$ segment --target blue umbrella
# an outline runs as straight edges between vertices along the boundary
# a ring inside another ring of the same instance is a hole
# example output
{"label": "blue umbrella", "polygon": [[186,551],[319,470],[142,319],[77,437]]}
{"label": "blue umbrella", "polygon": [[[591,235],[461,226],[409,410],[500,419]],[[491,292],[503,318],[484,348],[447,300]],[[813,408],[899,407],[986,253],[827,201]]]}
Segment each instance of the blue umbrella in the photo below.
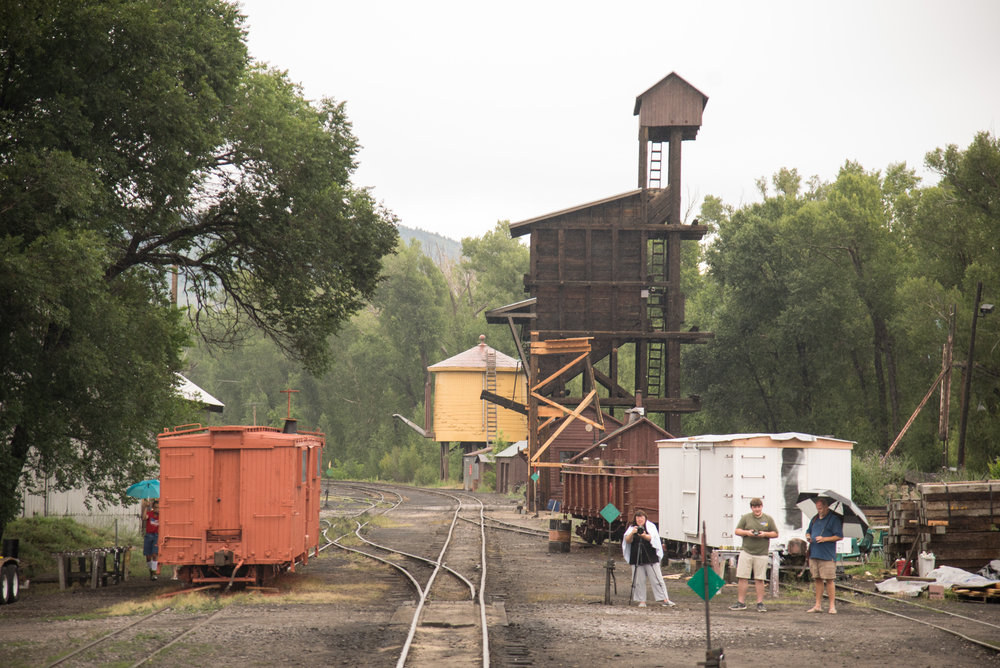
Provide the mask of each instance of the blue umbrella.
{"label": "blue umbrella", "polygon": [[145,480],[132,485],[126,490],[126,494],[133,497],[142,499],[149,498],[158,498],[160,495],[160,482],[157,480]]}

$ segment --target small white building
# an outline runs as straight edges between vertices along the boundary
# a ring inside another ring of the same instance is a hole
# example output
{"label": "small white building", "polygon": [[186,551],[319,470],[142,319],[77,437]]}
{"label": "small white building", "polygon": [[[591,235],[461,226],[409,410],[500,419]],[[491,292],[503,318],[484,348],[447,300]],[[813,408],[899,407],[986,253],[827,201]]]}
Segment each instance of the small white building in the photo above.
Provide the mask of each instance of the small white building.
{"label": "small white building", "polygon": [[[771,542],[773,547],[786,544],[790,538],[804,537],[809,519],[797,505],[799,492],[813,489],[830,489],[850,498],[851,492],[851,454],[855,442],[798,433],[779,434],[751,434],[705,435],[661,440],[657,441],[659,460],[659,506],[660,532],[664,539],[689,543],[700,543],[701,524],[705,522],[706,546],[718,548],[738,548],[742,540],[734,535],[734,529],[741,516],[750,512],[749,501],[756,496],[762,499],[765,511],[778,524],[779,538]],[[841,550],[850,542],[847,538],[837,546]]]}

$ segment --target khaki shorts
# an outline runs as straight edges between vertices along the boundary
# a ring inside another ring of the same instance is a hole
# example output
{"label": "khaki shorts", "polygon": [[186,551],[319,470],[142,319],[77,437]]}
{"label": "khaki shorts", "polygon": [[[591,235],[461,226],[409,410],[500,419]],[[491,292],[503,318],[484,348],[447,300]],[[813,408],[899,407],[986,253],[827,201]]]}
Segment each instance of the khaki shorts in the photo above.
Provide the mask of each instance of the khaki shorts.
{"label": "khaki shorts", "polygon": [[836,565],[834,560],[824,560],[810,559],[810,569],[813,579],[826,580],[836,580]]}
{"label": "khaki shorts", "polygon": [[740,551],[737,563],[736,575],[738,579],[745,579],[766,580],[766,573],[770,560],[769,555],[752,555],[744,551]]}

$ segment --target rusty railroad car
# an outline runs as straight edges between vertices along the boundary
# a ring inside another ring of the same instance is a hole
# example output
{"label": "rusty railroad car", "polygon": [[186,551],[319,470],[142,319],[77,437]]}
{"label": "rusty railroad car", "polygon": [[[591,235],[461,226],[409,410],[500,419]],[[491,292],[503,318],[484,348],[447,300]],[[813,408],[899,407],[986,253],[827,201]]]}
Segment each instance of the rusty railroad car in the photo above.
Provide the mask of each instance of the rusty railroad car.
{"label": "rusty railroad car", "polygon": [[315,554],[319,544],[320,468],[325,441],[322,433],[296,432],[294,420],[287,420],[284,430],[264,426],[178,427],[158,435],[161,473],[159,556],[161,563],[177,567],[178,578],[189,583],[235,582],[262,584],[308,560],[310,549]]}
{"label": "rusty railroad car", "polygon": [[[657,440],[671,436],[658,425],[630,410],[630,421],[609,434],[592,446],[564,464],[560,470],[563,481],[563,511],[582,521],[577,524],[576,533],[588,542],[601,544],[607,537],[618,541],[636,509],[643,509],[649,518],[660,528],[658,496],[659,485]],[[610,502],[621,512],[621,516],[609,525],[600,512]]]}

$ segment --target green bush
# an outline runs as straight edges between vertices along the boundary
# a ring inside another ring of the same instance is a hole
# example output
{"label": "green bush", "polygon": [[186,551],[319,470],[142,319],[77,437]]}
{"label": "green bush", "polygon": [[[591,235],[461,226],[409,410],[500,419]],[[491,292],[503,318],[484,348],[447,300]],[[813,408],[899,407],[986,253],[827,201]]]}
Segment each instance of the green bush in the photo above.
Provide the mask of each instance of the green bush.
{"label": "green bush", "polygon": [[496,473],[492,470],[488,470],[482,473],[480,486],[478,491],[487,492],[493,492],[496,488]]}
{"label": "green bush", "polygon": [[417,471],[414,480],[414,484],[418,486],[425,487],[435,485],[439,479],[439,471],[437,467],[427,464],[423,464]]}
{"label": "green bush", "polygon": [[362,480],[368,477],[365,473],[363,464],[358,461],[347,461],[349,462],[334,461],[324,474],[328,478],[339,480]]}
{"label": "green bush", "polygon": [[878,506],[886,504],[890,495],[890,485],[902,486],[905,482],[905,474],[910,468],[910,462],[903,456],[891,456],[882,464],[880,455],[876,452],[868,452],[860,456],[856,454],[852,456],[852,497],[854,502],[860,505]]}

